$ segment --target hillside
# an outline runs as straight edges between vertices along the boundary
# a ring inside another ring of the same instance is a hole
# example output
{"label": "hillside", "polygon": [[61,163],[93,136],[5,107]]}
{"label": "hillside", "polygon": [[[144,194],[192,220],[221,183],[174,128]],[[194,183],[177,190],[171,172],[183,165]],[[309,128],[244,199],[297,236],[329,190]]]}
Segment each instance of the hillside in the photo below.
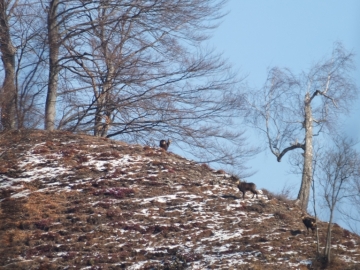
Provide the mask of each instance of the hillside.
{"label": "hillside", "polygon": [[[214,171],[206,165],[200,165],[172,153],[161,149],[138,145],[128,145],[122,142],[65,132],[48,132],[35,130],[0,134],[0,269],[258,269],[314,269],[320,264],[313,263],[316,247],[315,237],[306,231],[300,219],[301,211],[289,201],[271,196],[265,190],[260,192],[259,198],[251,199],[250,192],[243,201],[231,176],[222,171]],[[345,230],[335,224],[333,228],[333,253],[334,263],[331,269],[360,269],[360,237]],[[319,222],[319,233],[322,247],[324,243],[326,223]]]}

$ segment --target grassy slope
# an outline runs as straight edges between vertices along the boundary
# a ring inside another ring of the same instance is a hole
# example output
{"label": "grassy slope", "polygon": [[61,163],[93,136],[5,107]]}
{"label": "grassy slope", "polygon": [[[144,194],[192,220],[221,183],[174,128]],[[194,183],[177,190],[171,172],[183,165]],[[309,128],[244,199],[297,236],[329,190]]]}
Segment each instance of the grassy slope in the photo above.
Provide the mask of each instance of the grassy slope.
{"label": "grassy slope", "polygon": [[[301,211],[289,201],[270,198],[264,194],[257,199],[240,199],[240,194],[230,176],[221,171],[215,171],[205,165],[201,166],[174,154],[145,146],[127,144],[106,139],[63,132],[25,131],[0,134],[0,269],[201,269],[309,269],[308,263],[314,259],[316,247],[314,236],[306,234],[300,218]],[[358,269],[356,263],[360,263],[359,237],[335,225],[333,229],[333,269]],[[319,222],[320,242],[324,245],[326,223]]]}

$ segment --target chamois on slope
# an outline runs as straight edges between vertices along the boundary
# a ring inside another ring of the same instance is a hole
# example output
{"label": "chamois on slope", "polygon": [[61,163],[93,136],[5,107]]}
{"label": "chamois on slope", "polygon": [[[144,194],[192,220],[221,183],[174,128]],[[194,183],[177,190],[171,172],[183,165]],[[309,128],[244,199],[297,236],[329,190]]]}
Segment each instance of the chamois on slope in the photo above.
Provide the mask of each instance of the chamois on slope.
{"label": "chamois on slope", "polygon": [[313,235],[316,228],[317,228],[316,219],[308,216],[305,216],[305,215],[303,212],[301,217],[303,222],[307,229],[307,235],[309,232],[309,228],[310,230],[311,228]]}
{"label": "chamois on slope", "polygon": [[169,138],[166,142],[166,140],[161,140],[159,144],[159,147],[165,150],[166,152],[171,142],[171,141]]}
{"label": "chamois on slope", "polygon": [[256,185],[253,183],[241,182],[239,179],[237,186],[242,194],[243,192],[243,198],[244,200],[246,191],[251,191],[253,193],[253,197],[251,198],[254,198],[255,194],[257,199],[258,197],[258,192],[256,190]]}

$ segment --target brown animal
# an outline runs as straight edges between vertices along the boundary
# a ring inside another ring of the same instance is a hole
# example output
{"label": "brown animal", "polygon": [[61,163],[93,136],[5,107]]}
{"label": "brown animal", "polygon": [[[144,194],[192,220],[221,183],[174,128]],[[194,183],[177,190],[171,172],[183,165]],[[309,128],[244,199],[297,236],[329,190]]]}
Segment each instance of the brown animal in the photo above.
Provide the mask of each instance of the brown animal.
{"label": "brown animal", "polygon": [[305,216],[304,212],[301,217],[303,222],[307,229],[307,235],[309,232],[309,228],[310,230],[311,228],[313,235],[316,228],[317,228],[316,219],[308,216]]}
{"label": "brown animal", "polygon": [[244,199],[246,191],[251,191],[253,193],[253,197],[251,198],[254,198],[255,194],[257,199],[258,197],[258,192],[256,190],[256,185],[254,183],[250,183],[238,181],[238,185],[237,186],[239,189],[243,194],[243,199]]}
{"label": "brown animal", "polygon": [[171,142],[171,141],[169,138],[166,142],[166,140],[161,140],[159,144],[160,148],[164,149],[166,152]]}

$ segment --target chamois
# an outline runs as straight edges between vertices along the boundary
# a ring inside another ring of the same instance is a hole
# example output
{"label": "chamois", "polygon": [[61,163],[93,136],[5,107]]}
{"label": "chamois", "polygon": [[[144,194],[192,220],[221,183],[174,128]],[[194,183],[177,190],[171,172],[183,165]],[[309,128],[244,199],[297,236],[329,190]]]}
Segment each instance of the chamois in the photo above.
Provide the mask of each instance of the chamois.
{"label": "chamois", "polygon": [[310,230],[311,228],[313,235],[316,228],[317,228],[316,219],[312,218],[313,217],[305,216],[305,215],[303,212],[301,217],[303,222],[307,229],[307,235],[309,232],[309,228]]}
{"label": "chamois", "polygon": [[161,140],[159,144],[160,148],[164,149],[166,152],[171,142],[171,141],[169,138],[166,142],[166,140]]}
{"label": "chamois", "polygon": [[251,191],[253,193],[253,197],[251,198],[254,198],[255,194],[257,199],[258,197],[258,192],[256,190],[256,185],[253,183],[241,182],[239,179],[237,187],[239,188],[239,189],[243,194],[243,198],[244,200],[246,191]]}

